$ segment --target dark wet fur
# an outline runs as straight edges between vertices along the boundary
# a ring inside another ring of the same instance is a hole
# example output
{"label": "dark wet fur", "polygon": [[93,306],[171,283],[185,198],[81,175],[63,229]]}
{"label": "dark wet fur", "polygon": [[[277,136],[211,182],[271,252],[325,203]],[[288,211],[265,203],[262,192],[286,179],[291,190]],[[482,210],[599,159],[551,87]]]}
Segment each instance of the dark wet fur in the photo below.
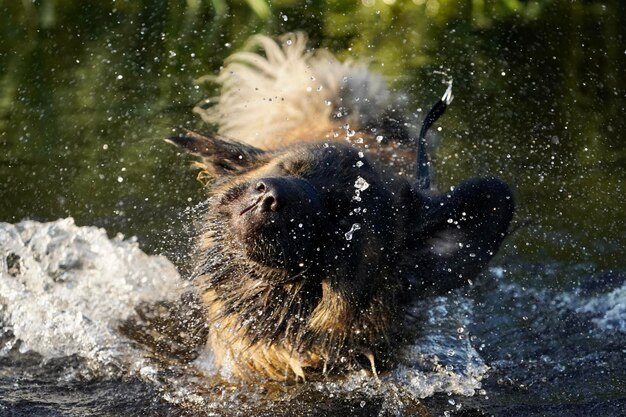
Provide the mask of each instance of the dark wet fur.
{"label": "dark wet fur", "polygon": [[[164,351],[182,352],[205,335],[215,358],[216,366],[243,378],[296,379],[365,366],[373,370],[393,364],[394,354],[419,331],[419,319],[408,314],[412,302],[421,298],[448,293],[473,281],[497,252],[507,232],[514,210],[511,189],[498,178],[476,178],[462,183],[446,194],[437,194],[429,189],[429,173],[424,143],[427,129],[443,112],[452,99],[451,84],[441,100],[429,111],[418,140],[421,146],[418,182],[412,174],[416,169],[415,139],[400,101],[390,95],[381,79],[362,69],[344,67],[352,76],[344,77],[333,101],[338,106],[331,117],[347,117],[345,125],[339,120],[320,120],[320,126],[292,126],[289,131],[261,138],[266,151],[231,138],[187,131],[167,140],[199,158],[200,180],[208,185],[209,201],[199,228],[192,278],[201,308],[192,307],[192,316],[204,313],[204,328],[196,318],[183,324],[183,338],[176,335],[175,325],[169,326],[168,309],[142,320],[158,327],[164,337],[149,335],[142,340]],[[207,111],[212,120],[227,111],[226,122],[251,136],[244,138],[251,144],[267,125],[237,124],[237,120],[255,120],[252,113],[238,115],[228,109],[227,100],[217,106],[223,110]],[[234,84],[222,93],[232,98],[239,91]],[[184,315],[174,303],[170,319]],[[307,113],[301,120],[315,120],[316,115]]]}
{"label": "dark wet fur", "polygon": [[[199,235],[193,279],[206,308],[208,325],[219,342],[212,342],[214,351],[227,350],[236,345],[235,369],[237,374],[246,378],[259,372],[275,379],[289,379],[290,369],[298,376],[300,364],[309,373],[360,367],[374,356],[378,367],[393,362],[393,353],[408,339],[413,338],[420,325],[406,311],[415,298],[445,293],[474,279],[496,252],[505,235],[514,209],[511,194],[507,186],[495,178],[475,179],[461,184],[452,192],[440,195],[420,192],[406,180],[366,156],[361,157],[357,148],[337,143],[303,144],[267,153],[229,140],[221,148],[219,137],[203,137],[195,133],[170,140],[202,157],[202,165],[211,176],[221,172],[211,189],[211,196]],[[280,196],[281,209],[275,212],[261,205],[266,194],[265,183]],[[226,175],[222,169],[224,160],[240,162],[240,167]],[[365,178],[370,187],[356,194],[355,181],[360,177]],[[344,236],[355,222],[361,225],[349,241]],[[298,223],[306,223],[309,229],[299,234]],[[267,353],[287,359],[265,359]],[[210,153],[196,152],[201,148],[211,149]],[[280,187],[291,191],[280,194]],[[257,189],[262,182],[263,193]]]}

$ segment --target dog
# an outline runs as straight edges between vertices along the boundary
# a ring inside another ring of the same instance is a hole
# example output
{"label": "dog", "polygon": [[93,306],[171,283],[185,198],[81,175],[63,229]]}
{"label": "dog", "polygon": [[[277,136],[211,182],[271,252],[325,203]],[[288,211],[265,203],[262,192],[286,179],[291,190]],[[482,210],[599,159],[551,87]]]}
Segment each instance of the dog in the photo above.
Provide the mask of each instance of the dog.
{"label": "dog", "polygon": [[428,129],[452,98],[449,90],[428,115],[418,138],[412,130],[404,98],[392,95],[381,78],[357,62],[340,62],[327,51],[308,51],[304,34],[287,34],[276,41],[264,36],[253,37],[252,44],[266,53],[238,52],[228,58],[216,81],[221,84],[221,95],[196,109],[203,119],[220,127],[216,135],[186,131],[167,140],[199,158],[200,180],[208,180],[209,205],[201,223],[192,276],[208,326],[208,341],[218,366],[245,380],[265,379],[294,381],[357,369],[370,369],[374,375],[394,364],[394,354],[419,331],[419,321],[407,312],[417,298],[442,295],[475,279],[502,245],[515,210],[511,189],[496,177],[469,179],[445,194],[431,190],[424,143]]}

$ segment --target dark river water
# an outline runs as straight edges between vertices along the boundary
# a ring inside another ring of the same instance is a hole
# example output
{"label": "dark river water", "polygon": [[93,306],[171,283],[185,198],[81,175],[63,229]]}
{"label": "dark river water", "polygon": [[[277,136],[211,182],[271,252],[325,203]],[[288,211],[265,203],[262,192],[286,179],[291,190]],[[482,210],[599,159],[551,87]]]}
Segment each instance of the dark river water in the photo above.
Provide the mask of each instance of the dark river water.
{"label": "dark river water", "polygon": [[[424,0],[308,2],[250,0],[122,1],[37,0],[0,2],[0,223],[0,315],[0,415],[82,416],[87,415],[217,415],[626,416],[626,137],[625,133],[626,51],[626,3],[619,1],[502,0],[498,1]],[[187,161],[161,140],[182,128],[210,130],[191,109],[200,101],[216,94],[215,86],[198,79],[217,72],[224,59],[255,33],[277,34],[296,30],[308,32],[312,47],[325,47],[344,59],[364,60],[385,76],[392,90],[406,94],[412,110],[429,106],[442,92],[442,78],[454,78],[455,101],[439,124],[438,145],[431,155],[440,190],[474,175],[497,174],[513,186],[518,207],[512,235],[482,279],[472,288],[447,297],[424,300],[413,307],[425,317],[422,335],[404,353],[398,368],[376,380],[361,373],[309,384],[241,386],[212,371],[210,351],[184,366],[152,357],[121,334],[118,327],[140,302],[170,299],[183,292],[194,219],[204,193]]]}

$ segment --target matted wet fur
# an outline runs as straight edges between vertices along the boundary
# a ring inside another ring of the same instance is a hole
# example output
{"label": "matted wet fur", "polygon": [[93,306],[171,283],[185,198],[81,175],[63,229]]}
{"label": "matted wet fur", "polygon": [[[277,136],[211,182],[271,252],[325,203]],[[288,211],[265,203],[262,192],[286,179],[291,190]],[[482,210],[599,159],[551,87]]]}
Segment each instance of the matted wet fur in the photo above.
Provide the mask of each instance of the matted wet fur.
{"label": "matted wet fur", "polygon": [[[419,330],[419,323],[406,312],[414,298],[444,293],[472,281],[497,251],[505,235],[514,210],[510,189],[497,178],[472,179],[458,185],[453,191],[441,195],[419,189],[407,173],[415,154],[402,145],[412,141],[401,104],[387,89],[382,79],[361,65],[340,62],[327,52],[308,52],[304,35],[286,35],[276,42],[266,37],[255,37],[253,41],[264,48],[265,55],[244,51],[233,55],[217,78],[224,90],[213,107],[198,110],[207,121],[219,124],[220,134],[206,135],[188,131],[169,140],[199,157],[203,178],[210,178],[208,207],[199,233],[193,278],[206,315],[209,342],[217,367],[244,379],[265,378],[289,380],[359,368],[382,369],[393,363],[394,353]],[[405,164],[398,163],[397,150],[407,149]]]}

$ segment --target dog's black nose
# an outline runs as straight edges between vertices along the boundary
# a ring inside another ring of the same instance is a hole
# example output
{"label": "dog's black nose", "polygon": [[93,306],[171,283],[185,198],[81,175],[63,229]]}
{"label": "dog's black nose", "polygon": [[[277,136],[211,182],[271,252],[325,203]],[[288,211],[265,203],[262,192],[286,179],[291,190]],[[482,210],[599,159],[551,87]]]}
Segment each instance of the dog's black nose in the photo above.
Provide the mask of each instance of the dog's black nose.
{"label": "dog's black nose", "polygon": [[285,201],[285,187],[281,187],[280,179],[267,178],[257,183],[255,189],[261,194],[259,202],[259,211],[264,212],[268,212],[272,211],[276,212],[280,210]]}

